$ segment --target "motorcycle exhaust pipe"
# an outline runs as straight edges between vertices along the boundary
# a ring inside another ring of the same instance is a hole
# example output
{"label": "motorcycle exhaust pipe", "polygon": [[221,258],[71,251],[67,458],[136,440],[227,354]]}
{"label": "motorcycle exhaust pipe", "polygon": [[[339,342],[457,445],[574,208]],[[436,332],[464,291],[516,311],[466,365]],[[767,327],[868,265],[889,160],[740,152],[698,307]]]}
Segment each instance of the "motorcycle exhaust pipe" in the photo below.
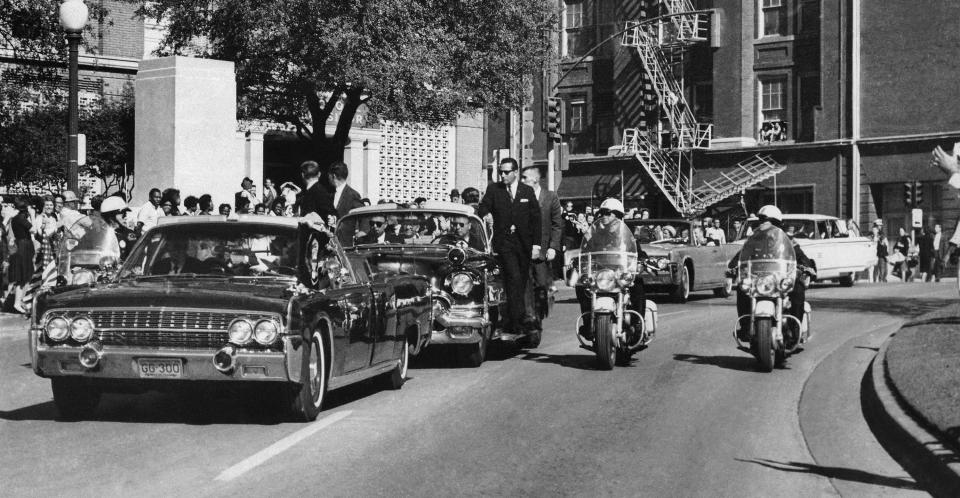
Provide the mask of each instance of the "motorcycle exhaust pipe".
{"label": "motorcycle exhaust pipe", "polygon": [[227,374],[231,373],[235,369],[236,355],[236,349],[232,346],[226,346],[218,351],[212,358],[213,363],[216,369],[222,373]]}

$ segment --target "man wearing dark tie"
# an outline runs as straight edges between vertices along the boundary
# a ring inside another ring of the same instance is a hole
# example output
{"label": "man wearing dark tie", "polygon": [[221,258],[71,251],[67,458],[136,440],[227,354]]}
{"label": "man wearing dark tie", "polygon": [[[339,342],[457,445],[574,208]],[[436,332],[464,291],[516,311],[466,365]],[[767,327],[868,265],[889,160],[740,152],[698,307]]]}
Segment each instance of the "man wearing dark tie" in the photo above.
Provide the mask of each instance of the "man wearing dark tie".
{"label": "man wearing dark tie", "polygon": [[528,284],[531,259],[540,255],[541,222],[539,204],[532,188],[519,182],[519,169],[517,161],[512,158],[505,158],[500,163],[498,169],[499,182],[491,185],[487,189],[477,208],[478,215],[482,218],[489,213],[493,218],[493,231],[492,248],[497,254],[503,270],[507,304],[507,316],[503,317],[503,328],[505,332],[516,333],[525,333],[525,303],[524,298]]}
{"label": "man wearing dark tie", "polygon": [[[533,289],[527,291],[527,313],[536,319],[534,298],[546,302],[548,292],[553,283],[551,265],[561,248],[561,240],[564,228],[562,207],[556,194],[540,186],[541,174],[539,167],[528,167],[522,171],[522,182],[533,189],[539,205],[541,230],[538,242],[541,247],[541,253],[535,255],[531,264],[533,285]],[[538,321],[538,329],[542,329],[542,325]]]}

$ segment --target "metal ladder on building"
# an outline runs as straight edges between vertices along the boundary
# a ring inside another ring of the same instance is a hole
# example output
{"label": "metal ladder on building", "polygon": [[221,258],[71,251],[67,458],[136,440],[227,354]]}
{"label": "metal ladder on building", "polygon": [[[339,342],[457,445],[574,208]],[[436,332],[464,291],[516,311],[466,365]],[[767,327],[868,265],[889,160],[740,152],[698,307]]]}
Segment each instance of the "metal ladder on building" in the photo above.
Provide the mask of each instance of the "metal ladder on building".
{"label": "metal ladder on building", "polygon": [[690,206],[693,211],[703,211],[708,207],[728,197],[742,192],[746,188],[761,182],[783,171],[786,167],[776,162],[769,156],[756,155],[738,164],[728,172],[720,172],[720,176],[714,180],[706,181],[693,191],[693,196],[696,200]]}
{"label": "metal ladder on building", "polygon": [[692,189],[694,149],[709,149],[712,138],[712,124],[698,123],[686,99],[680,80],[673,74],[674,63],[682,64],[683,50],[689,45],[707,40],[708,13],[695,12],[691,0],[663,0],[663,4],[670,17],[653,22],[629,21],[621,41],[623,46],[636,48],[661,110],[660,126],[653,127],[644,122],[642,128],[626,128],[623,133],[623,150],[635,156],[674,208],[683,216],[694,216],[714,204],[786,169],[768,157],[757,156],[738,165],[718,179]]}

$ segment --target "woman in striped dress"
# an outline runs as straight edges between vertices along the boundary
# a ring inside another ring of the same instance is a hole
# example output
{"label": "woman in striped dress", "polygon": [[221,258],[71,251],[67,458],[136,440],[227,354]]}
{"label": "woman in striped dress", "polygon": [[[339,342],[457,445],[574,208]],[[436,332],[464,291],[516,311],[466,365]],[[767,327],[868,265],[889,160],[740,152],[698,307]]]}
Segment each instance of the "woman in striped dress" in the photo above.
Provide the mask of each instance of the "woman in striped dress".
{"label": "woman in striped dress", "polygon": [[58,218],[54,210],[54,202],[52,197],[46,197],[43,201],[42,212],[38,215],[34,224],[35,237],[39,242],[38,262],[41,268],[45,268],[49,263],[54,261],[56,255],[55,240]]}

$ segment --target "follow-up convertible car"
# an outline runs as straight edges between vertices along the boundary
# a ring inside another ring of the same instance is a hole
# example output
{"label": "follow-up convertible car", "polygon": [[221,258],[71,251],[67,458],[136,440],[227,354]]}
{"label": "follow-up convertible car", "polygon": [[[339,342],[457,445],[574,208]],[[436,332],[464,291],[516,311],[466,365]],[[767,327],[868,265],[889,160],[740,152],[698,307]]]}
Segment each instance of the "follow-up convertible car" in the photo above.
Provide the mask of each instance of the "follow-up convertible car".
{"label": "follow-up convertible car", "polygon": [[503,301],[503,285],[498,263],[490,252],[483,221],[475,215],[472,207],[445,202],[430,201],[421,208],[408,208],[385,204],[354,209],[338,223],[337,233],[340,241],[350,255],[355,255],[369,261],[376,275],[423,275],[431,280],[433,305],[431,345],[444,345],[457,348],[460,363],[475,367],[484,362],[489,341],[495,338],[516,340],[525,346],[536,347],[539,343],[539,332],[533,332],[526,336],[496,336],[500,305]]}
{"label": "follow-up convertible car", "polygon": [[84,417],[96,407],[102,392],[180,388],[212,383],[231,388],[256,387],[256,393],[235,389],[253,400],[263,397],[290,409],[299,420],[314,420],[320,411],[327,391],[380,375],[388,386],[399,389],[406,376],[408,359],[430,335],[430,282],[416,275],[371,276],[369,263],[359,255],[346,256],[333,236],[290,218],[242,215],[231,220],[223,216],[165,217],[138,242],[114,279],[106,283],[61,287],[39,297],[29,333],[33,371],[51,380],[55,404],[64,418]]}
{"label": "follow-up convertible car", "polygon": [[733,289],[725,274],[729,262],[739,250],[741,246],[725,244],[720,246],[698,244],[692,235],[695,227],[690,221],[678,219],[632,219],[626,221],[641,248],[647,253],[648,259],[660,269],[655,275],[644,275],[644,286],[653,291],[662,290],[670,293],[676,301],[685,302],[692,291],[711,290],[719,297],[728,297]]}

